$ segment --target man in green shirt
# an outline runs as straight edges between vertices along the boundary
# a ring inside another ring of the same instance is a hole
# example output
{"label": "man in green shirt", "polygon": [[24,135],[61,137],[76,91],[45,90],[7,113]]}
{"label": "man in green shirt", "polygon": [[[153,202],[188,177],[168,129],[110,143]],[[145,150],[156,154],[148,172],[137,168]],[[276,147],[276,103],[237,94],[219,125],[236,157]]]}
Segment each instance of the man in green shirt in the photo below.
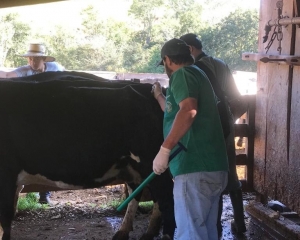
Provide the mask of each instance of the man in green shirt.
{"label": "man in green shirt", "polygon": [[[214,88],[215,93],[222,91],[227,101],[225,101],[227,112],[226,116],[222,116],[228,118],[230,127],[230,134],[225,138],[229,165],[228,181],[226,189],[229,193],[233,209],[234,219],[231,223],[232,231],[236,233],[240,234],[246,231],[245,221],[244,220],[244,212],[242,192],[242,185],[238,178],[236,167],[235,139],[234,124],[236,117],[240,117],[241,113],[247,112],[245,108],[243,112],[241,111],[246,104],[243,103],[247,101],[244,95],[243,97],[238,90],[233,77],[229,68],[222,60],[206,55],[202,48],[202,43],[198,37],[198,36],[192,33],[187,33],[179,38],[192,48],[191,54],[195,57],[195,65],[204,70]],[[222,198],[221,196],[219,204],[218,228],[219,236],[223,235],[222,234],[221,216],[223,207]]]}
{"label": "man in green shirt", "polygon": [[170,163],[170,170],[174,178],[174,189],[173,189],[175,208],[175,216],[177,228],[175,234],[175,238],[180,240],[193,239],[201,240],[204,239],[218,239],[217,226],[218,203],[222,192],[226,186],[227,182],[228,166],[225,142],[217,106],[217,100],[207,77],[199,68],[193,65],[194,59],[191,55],[189,46],[182,40],[174,38],[164,44],[161,50],[161,63],[170,79],[167,91],[166,96],[163,95],[159,84],[154,84],[153,92],[162,109],[165,113],[164,118],[164,141],[159,152],[153,162],[153,169],[156,174],[162,174],[169,166],[168,162],[169,156],[178,142],[180,142],[187,148],[187,152],[181,151]]}

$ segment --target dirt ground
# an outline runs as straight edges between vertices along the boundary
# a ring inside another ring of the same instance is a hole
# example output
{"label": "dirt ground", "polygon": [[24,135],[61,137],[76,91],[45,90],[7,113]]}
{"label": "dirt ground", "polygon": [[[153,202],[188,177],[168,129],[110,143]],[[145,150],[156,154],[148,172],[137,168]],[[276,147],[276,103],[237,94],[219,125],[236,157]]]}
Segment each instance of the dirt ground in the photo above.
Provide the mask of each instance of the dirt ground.
{"label": "dirt ground", "polygon": [[[12,240],[41,240],[39,239],[56,240],[60,239],[69,240],[104,240],[111,239],[118,229],[121,223],[125,212],[118,212],[111,207],[107,207],[109,202],[120,199],[123,193],[123,189],[122,185],[118,185],[111,187],[105,187],[98,189],[81,190],[71,191],[62,191],[52,192],[52,198],[53,205],[45,210],[19,212],[13,223],[12,230]],[[257,226],[251,227],[251,218],[245,213],[246,222],[249,229],[244,236],[237,237],[232,234],[230,228],[230,222],[232,219],[232,209],[229,198],[226,194],[224,197],[224,209],[222,217],[223,233],[222,239],[226,240],[233,239],[273,239],[263,234],[259,233]],[[130,240],[137,240],[146,231],[150,213],[138,211],[136,215],[136,219],[134,223],[134,229],[130,234]],[[254,198],[253,194],[244,194],[244,204],[246,204]],[[156,240],[160,239],[159,235]]]}
{"label": "dirt ground", "polygon": [[[119,228],[126,210],[118,213],[113,207],[109,207],[108,204],[113,201],[118,201],[125,198],[124,193],[123,185],[116,185],[116,186],[85,190],[67,191],[60,191],[52,192],[51,198],[52,204],[48,209],[44,210],[29,211],[19,212],[16,217],[12,227],[12,240],[28,240],[39,239],[56,240],[60,239],[69,240],[102,240],[111,239]],[[134,224],[134,230],[130,234],[130,239],[138,239],[146,231],[150,215],[150,212],[146,213],[138,210]]]}

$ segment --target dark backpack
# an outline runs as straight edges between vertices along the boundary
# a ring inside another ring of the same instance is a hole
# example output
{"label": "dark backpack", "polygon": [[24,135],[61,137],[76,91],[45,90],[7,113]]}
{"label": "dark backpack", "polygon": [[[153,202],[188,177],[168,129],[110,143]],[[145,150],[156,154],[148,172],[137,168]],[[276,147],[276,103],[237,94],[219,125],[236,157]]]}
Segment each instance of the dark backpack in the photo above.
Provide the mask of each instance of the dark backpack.
{"label": "dark backpack", "polygon": [[195,62],[195,65],[199,67],[207,76],[217,97],[218,97],[219,101],[217,105],[221,122],[224,136],[225,140],[226,139],[230,133],[230,127],[229,116],[227,108],[226,100],[224,91],[221,89],[220,85],[213,72],[207,67],[205,63],[200,60]]}

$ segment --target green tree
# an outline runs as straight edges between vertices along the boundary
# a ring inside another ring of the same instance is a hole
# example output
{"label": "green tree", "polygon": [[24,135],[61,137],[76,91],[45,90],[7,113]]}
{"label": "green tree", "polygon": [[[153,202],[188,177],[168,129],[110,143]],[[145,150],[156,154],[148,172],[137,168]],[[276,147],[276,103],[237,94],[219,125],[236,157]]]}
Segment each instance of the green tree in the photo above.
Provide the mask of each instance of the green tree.
{"label": "green tree", "polygon": [[129,9],[128,13],[136,19],[136,26],[138,26],[139,38],[136,39],[137,41],[146,46],[150,46],[152,42],[155,37],[153,33],[153,26],[158,22],[159,18],[159,17],[162,13],[163,9],[163,0],[154,0],[150,1],[138,0],[133,0],[132,4]]}
{"label": "green tree", "polygon": [[76,62],[76,58],[71,54],[74,53],[74,49],[78,49],[79,37],[77,37],[76,32],[72,32],[67,29],[67,28],[60,26],[56,26],[50,35],[38,35],[34,37],[40,40],[41,38],[46,47],[47,54],[52,56],[56,58],[56,61],[63,65],[65,68],[69,69],[73,69],[73,67],[77,68]]}
{"label": "green tree", "polygon": [[[118,21],[115,19],[109,18],[105,20],[101,20],[98,16],[99,15],[96,9],[90,6],[81,12],[82,20],[83,18],[81,33],[78,35],[81,35],[83,40],[80,45],[85,47],[81,49],[84,58],[83,65],[89,68],[85,69],[91,70],[124,71],[123,65],[123,60],[124,52],[126,48],[128,43],[132,37],[132,33],[133,31],[129,24],[125,22]],[[88,52],[88,54],[84,54],[84,52]]]}
{"label": "green tree", "polygon": [[80,30],[83,35],[84,35],[86,40],[93,41],[93,38],[98,39],[101,37],[113,41],[116,45],[120,46],[121,45],[129,39],[129,35],[132,30],[131,29],[129,24],[125,22],[117,21],[116,19],[110,18],[103,20],[99,18],[99,12],[92,6],[88,6],[87,8],[82,10],[80,14],[82,18],[82,26]]}
{"label": "green tree", "polygon": [[129,42],[129,43],[124,51],[123,60],[123,66],[125,71],[132,72],[139,72],[138,70],[143,64],[144,63],[145,65],[145,59],[147,54],[145,51],[143,44],[136,42]]}
{"label": "green tree", "polygon": [[30,33],[30,28],[28,24],[22,23],[19,19],[19,15],[15,13],[10,13],[0,18],[0,29],[1,33],[0,38],[0,66],[12,67],[16,67],[22,65],[26,63],[26,59],[19,56],[18,55],[24,51],[27,47],[27,40]]}
{"label": "green tree", "polygon": [[205,51],[211,55],[222,59],[229,65],[232,70],[249,71],[256,71],[256,62],[244,61],[241,60],[241,54],[244,52],[258,52],[258,12],[255,10],[249,10],[243,11],[240,9],[238,9],[220,22],[220,23],[211,26],[199,32],[203,43],[203,47]]}
{"label": "green tree", "polygon": [[202,28],[204,27],[204,23],[200,20],[201,18],[202,13],[203,9],[201,5],[197,1],[191,0],[169,0],[167,5],[173,12],[173,16],[172,18],[177,21],[177,22],[174,33],[174,37],[178,37],[186,33],[193,32],[197,32]]}
{"label": "green tree", "polygon": [[[183,34],[189,32],[194,32],[201,29],[203,25],[201,21],[199,21],[199,16],[201,16],[202,10],[201,5],[193,0],[168,0],[163,2],[158,0],[156,1],[146,2],[139,0],[134,0],[128,13],[135,18],[135,22],[139,22],[141,27],[136,30],[132,37],[131,42],[137,44],[138,42],[138,48],[134,49],[127,49],[127,54],[124,55],[125,70],[130,66],[131,71],[146,72],[162,72],[162,68],[155,67],[160,58],[160,50],[164,42],[174,37],[178,37]],[[128,55],[128,51],[134,51],[133,55]]]}
{"label": "green tree", "polygon": [[98,11],[91,5],[89,5],[89,6],[81,11],[80,15],[82,19],[82,24],[81,22],[83,32],[87,37],[91,37],[96,36],[102,33],[103,31],[103,23],[98,16],[100,15]]}
{"label": "green tree", "polygon": [[[201,1],[189,0],[155,0],[151,1],[133,0],[127,12],[131,18],[125,21],[119,21],[112,18],[104,19],[96,8],[91,5],[81,11],[80,16],[83,24],[77,29],[73,30],[66,27],[58,26],[49,34],[41,36],[32,36],[30,27],[18,20],[17,15],[11,14],[0,18],[0,31],[5,34],[0,35],[0,64],[15,67],[26,63],[26,59],[16,55],[24,52],[27,47],[29,37],[42,39],[46,46],[48,54],[53,56],[69,70],[95,70],[127,72],[162,72],[162,68],[155,67],[160,58],[160,49],[167,40],[189,32],[193,32],[199,35],[208,54],[223,59],[234,70],[256,71],[256,62],[241,61],[241,53],[245,51],[257,52],[258,24],[258,11],[249,11],[236,10],[240,0],[233,0],[229,2],[225,0],[218,0],[212,1],[202,0],[207,3],[200,5]],[[231,14],[219,14],[226,17],[216,22],[209,18],[204,18],[209,11],[222,9],[227,8],[234,10]]]}
{"label": "green tree", "polygon": [[161,48],[160,45],[156,45],[149,49],[148,56],[148,62],[142,66],[141,67],[139,70],[140,72],[151,73],[163,73],[164,71],[163,67],[160,67],[156,65],[161,61],[161,57],[160,52]]}

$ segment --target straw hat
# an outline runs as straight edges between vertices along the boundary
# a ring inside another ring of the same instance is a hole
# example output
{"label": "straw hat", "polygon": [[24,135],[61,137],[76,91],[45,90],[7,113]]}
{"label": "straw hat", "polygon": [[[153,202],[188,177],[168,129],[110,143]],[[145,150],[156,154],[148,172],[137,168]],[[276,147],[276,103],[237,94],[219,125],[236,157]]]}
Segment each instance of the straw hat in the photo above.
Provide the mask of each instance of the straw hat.
{"label": "straw hat", "polygon": [[21,55],[19,56],[28,57],[37,57],[41,56],[45,57],[45,62],[50,62],[55,61],[55,58],[50,56],[47,56],[45,53],[45,46],[43,44],[37,43],[31,43],[29,46],[29,48],[26,54]]}

